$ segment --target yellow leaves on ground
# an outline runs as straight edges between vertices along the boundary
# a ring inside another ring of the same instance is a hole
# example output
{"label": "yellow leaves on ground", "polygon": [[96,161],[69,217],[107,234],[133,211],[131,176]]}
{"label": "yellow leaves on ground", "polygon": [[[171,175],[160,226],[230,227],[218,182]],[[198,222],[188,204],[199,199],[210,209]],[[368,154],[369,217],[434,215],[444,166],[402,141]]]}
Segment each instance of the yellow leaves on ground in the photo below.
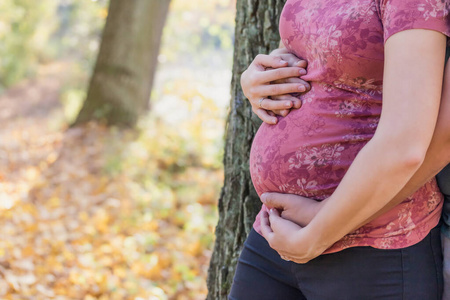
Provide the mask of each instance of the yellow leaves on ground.
{"label": "yellow leaves on ground", "polygon": [[[64,130],[50,130],[42,119],[29,117],[12,122],[1,132],[11,143],[0,143],[0,152],[9,154],[6,164],[0,164],[0,222],[2,230],[0,241],[0,299],[204,299],[206,295],[206,274],[212,248],[214,227],[216,223],[216,202],[223,179],[219,162],[212,162],[217,156],[203,153],[199,140],[204,136],[180,136],[176,130],[169,128],[158,118],[147,119],[138,130],[109,129],[93,124],[78,128]],[[54,110],[63,109],[54,104]],[[17,134],[19,130],[27,133]]]}
{"label": "yellow leaves on ground", "polygon": [[[228,106],[234,10],[235,2],[227,0],[198,0],[192,1],[173,1],[165,32],[164,44],[159,58],[160,64],[152,95],[151,117],[143,118],[136,130],[109,129],[92,124],[79,128],[67,129],[67,121],[73,119],[84,98],[87,74],[83,63],[76,64],[64,62],[51,63],[40,70],[35,80],[26,81],[4,94],[0,99],[0,251],[0,300],[35,299],[167,300],[204,299],[206,295],[206,275],[214,239],[214,227],[217,221],[216,204],[223,180],[222,159],[224,119]],[[104,4],[78,1],[73,22],[82,25],[68,28],[89,28],[94,32],[107,14]],[[70,41],[78,41],[69,48],[79,50],[75,57],[86,57],[96,49],[94,39],[82,36],[96,36],[91,31],[69,32]],[[22,36],[10,35],[12,41]],[[8,54],[17,53],[6,47]],[[13,1],[6,4],[13,8]]]}

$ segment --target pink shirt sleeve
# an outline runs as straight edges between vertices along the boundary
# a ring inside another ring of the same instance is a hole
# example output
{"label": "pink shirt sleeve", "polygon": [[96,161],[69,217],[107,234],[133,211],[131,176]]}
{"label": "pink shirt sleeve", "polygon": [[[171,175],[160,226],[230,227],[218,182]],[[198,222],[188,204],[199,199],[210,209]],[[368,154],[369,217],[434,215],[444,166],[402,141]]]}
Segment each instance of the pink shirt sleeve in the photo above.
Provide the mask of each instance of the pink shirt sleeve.
{"label": "pink shirt sleeve", "polygon": [[384,41],[394,34],[401,31],[411,29],[428,29],[438,31],[448,36],[450,35],[450,21],[449,16],[450,0],[377,0],[378,4],[378,10],[384,30]]}

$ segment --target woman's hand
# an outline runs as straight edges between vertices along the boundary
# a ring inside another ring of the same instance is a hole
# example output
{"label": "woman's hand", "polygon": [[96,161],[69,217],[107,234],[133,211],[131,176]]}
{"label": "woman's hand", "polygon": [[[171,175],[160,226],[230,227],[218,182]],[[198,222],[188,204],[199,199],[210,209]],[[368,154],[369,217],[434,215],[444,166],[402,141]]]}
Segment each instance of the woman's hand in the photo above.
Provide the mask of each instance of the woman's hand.
{"label": "woman's hand", "polygon": [[268,214],[265,210],[262,214],[260,220],[261,232],[271,247],[279,253],[282,259],[299,263],[306,263],[320,255],[325,251],[327,247],[319,247],[317,241],[317,237],[312,234],[308,230],[288,220],[283,219],[280,214],[276,209],[271,209]]}
{"label": "woman's hand", "polygon": [[291,221],[302,227],[306,226],[311,221],[321,208],[326,201],[326,200],[321,202],[293,194],[269,193],[265,193],[260,196],[262,202],[269,208],[275,208],[280,212],[280,216],[284,219]]}
{"label": "woman's hand", "polygon": [[284,48],[281,48],[274,51],[269,55],[259,55],[255,58],[246,71],[244,71],[241,77],[241,85],[245,96],[249,99],[254,113],[265,122],[271,124],[277,124],[276,114],[286,116],[291,108],[300,108],[301,104],[301,100],[289,94],[304,92],[310,89],[310,85],[299,77],[306,74],[306,61],[299,59]]}
{"label": "woman's hand", "polygon": [[304,263],[320,255],[325,249],[322,250],[317,247],[307,247],[312,245],[311,241],[303,234],[306,232],[303,228],[311,221],[327,200],[320,202],[315,200],[292,194],[270,193],[265,193],[261,195],[261,201],[270,209],[270,213],[264,212],[261,218],[261,230],[263,235],[269,243],[272,248],[278,252],[283,259],[293,261],[297,263]]}

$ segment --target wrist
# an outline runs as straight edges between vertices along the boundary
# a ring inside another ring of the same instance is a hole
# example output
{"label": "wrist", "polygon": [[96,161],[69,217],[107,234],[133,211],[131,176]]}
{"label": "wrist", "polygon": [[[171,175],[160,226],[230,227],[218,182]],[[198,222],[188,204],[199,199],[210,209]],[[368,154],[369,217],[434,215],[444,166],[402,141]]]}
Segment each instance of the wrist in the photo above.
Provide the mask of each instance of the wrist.
{"label": "wrist", "polygon": [[323,239],[323,237],[321,233],[316,230],[313,229],[315,228],[308,225],[301,230],[303,235],[304,235],[303,239],[304,239],[308,242],[310,255],[315,257],[321,254],[327,249],[332,246],[333,243],[330,243]]}
{"label": "wrist", "polygon": [[[304,226],[305,234],[309,240],[313,248],[317,249],[323,253],[327,249],[333,245],[338,239],[336,239],[336,235],[334,234],[335,230],[329,230],[326,225],[321,222],[317,222],[317,220],[313,221],[315,222],[310,222],[305,228]],[[315,205],[316,215],[318,214],[327,203],[331,201],[332,196],[319,202]]]}

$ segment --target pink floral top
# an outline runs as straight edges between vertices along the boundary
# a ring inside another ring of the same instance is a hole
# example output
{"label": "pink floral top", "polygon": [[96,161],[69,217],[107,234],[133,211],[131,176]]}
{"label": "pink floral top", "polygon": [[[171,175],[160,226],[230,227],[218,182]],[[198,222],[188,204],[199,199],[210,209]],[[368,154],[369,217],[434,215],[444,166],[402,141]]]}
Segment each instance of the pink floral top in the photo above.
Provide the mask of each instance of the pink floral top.
{"label": "pink floral top", "polygon": [[[301,96],[304,105],[299,109],[291,111],[287,117],[279,119],[278,125],[262,124],[254,138],[250,159],[250,170],[253,183],[259,196],[266,191],[296,194],[316,199],[323,200],[331,195],[341,180],[359,151],[373,136],[381,115],[384,53],[384,42],[392,35],[400,31],[415,28],[436,30],[449,36],[450,31],[448,18],[449,0],[287,0],[280,21],[280,34],[284,44],[291,52],[308,61],[308,74],[302,78],[311,82],[311,91]],[[359,229],[349,234],[326,251],[334,252],[353,246],[370,246],[383,249],[403,248],[414,244],[423,239],[438,222],[441,214],[443,198],[433,179],[395,208]],[[260,232],[258,215],[254,224],[255,231]]]}

